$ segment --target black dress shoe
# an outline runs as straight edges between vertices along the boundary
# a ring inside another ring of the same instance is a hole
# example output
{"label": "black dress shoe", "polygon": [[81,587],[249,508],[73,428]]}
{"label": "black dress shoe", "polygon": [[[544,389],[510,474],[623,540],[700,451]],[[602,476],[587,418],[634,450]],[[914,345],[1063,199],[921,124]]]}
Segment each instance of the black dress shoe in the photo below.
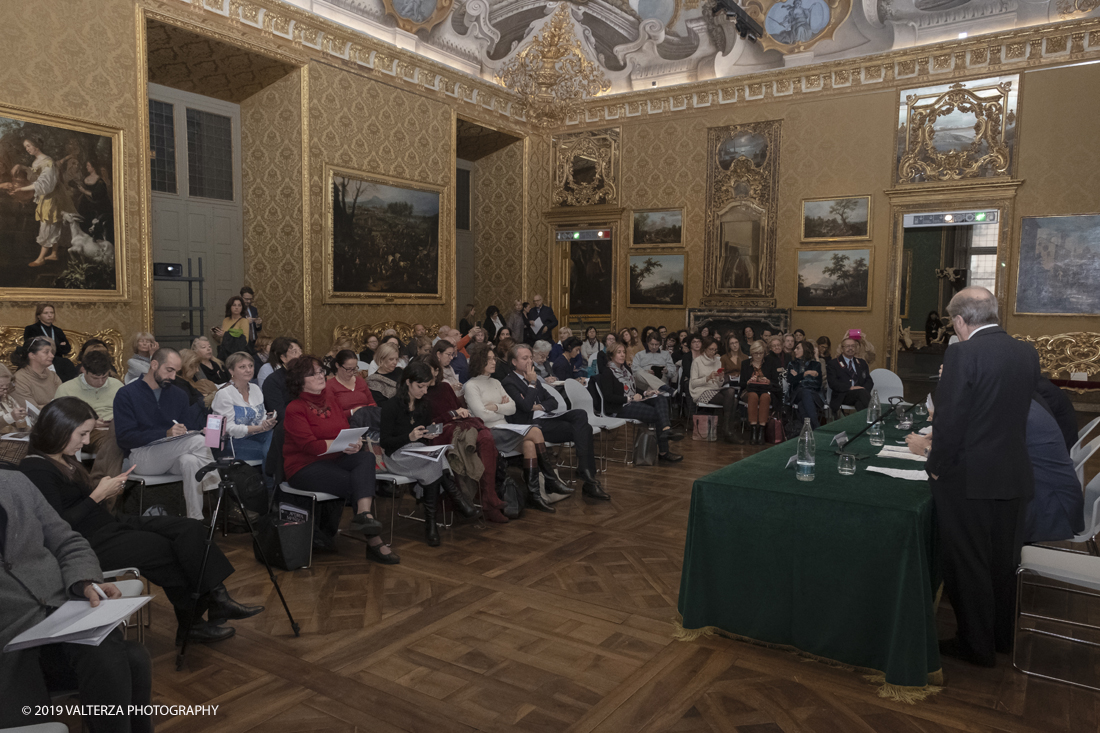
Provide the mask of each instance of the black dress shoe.
{"label": "black dress shoe", "polygon": [[208,612],[208,616],[212,624],[219,625],[226,620],[236,620],[248,618],[256,615],[264,611],[264,606],[250,606],[241,604],[230,597],[224,585],[219,585],[210,592],[210,604]]}
{"label": "black dress shoe", "polygon": [[[235,628],[227,626],[220,626],[207,621],[200,621],[192,626],[188,639],[190,643],[212,643],[225,640],[235,635]],[[176,642],[177,646],[183,644],[183,627],[177,629]]]}
{"label": "black dress shoe", "polygon": [[964,647],[957,638],[951,638],[939,641],[939,649],[941,656],[949,657],[958,659],[980,667],[992,668],[996,666],[996,657],[984,658],[980,657]]}
{"label": "black dress shoe", "polygon": [[392,550],[388,553],[381,552],[382,545],[373,545],[367,544],[366,551],[366,558],[385,565],[395,565],[400,563],[400,557]]}
{"label": "black dress shoe", "polygon": [[585,482],[582,489],[582,494],[587,497],[595,500],[606,501],[610,501],[610,495],[606,493],[598,483],[593,483]]}
{"label": "black dress shoe", "polygon": [[538,467],[544,479],[545,492],[548,494],[554,493],[568,495],[572,494],[574,490],[565,485],[558,477],[552,462],[550,461],[547,453],[544,451],[537,454],[537,459]]}
{"label": "black dress shoe", "polygon": [[383,525],[369,512],[359,512],[352,520],[349,527],[353,531],[359,533],[369,538],[379,535],[383,529]]}
{"label": "black dress shoe", "polygon": [[665,452],[667,453],[659,454],[658,457],[659,461],[663,462],[674,463],[679,462],[683,460],[683,456],[678,454],[673,453],[670,451]]}
{"label": "black dress shoe", "polygon": [[667,430],[669,431],[665,431],[665,436],[668,440],[676,442],[683,440],[685,436],[684,432],[678,430],[672,429]]}

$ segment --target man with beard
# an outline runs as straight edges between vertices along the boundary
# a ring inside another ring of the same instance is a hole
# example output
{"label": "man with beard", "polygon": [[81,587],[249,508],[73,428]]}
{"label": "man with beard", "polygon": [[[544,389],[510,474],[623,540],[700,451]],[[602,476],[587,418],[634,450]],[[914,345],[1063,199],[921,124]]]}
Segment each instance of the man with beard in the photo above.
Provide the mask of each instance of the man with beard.
{"label": "man with beard", "polygon": [[[195,480],[195,473],[214,460],[201,432],[189,435],[188,431],[201,431],[204,426],[203,403],[191,405],[185,391],[172,384],[181,366],[181,358],[174,349],[163,347],[153,354],[147,374],[118,390],[114,403],[114,417],[117,443],[126,457],[124,467],[135,466],[137,474],[158,475],[169,473],[181,474],[188,517],[202,521],[203,486]],[[219,472],[211,471],[202,482],[213,488],[219,480]]]}

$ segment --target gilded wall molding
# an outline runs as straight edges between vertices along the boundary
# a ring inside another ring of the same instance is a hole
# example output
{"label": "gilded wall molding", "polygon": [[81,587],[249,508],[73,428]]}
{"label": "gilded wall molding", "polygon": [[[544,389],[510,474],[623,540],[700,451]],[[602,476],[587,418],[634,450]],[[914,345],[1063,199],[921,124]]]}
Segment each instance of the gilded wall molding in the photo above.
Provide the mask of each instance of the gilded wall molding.
{"label": "gilded wall molding", "polygon": [[1071,332],[1050,336],[1013,335],[1019,340],[1032,343],[1035,347],[1040,359],[1041,371],[1055,378],[1067,378],[1074,373],[1084,373],[1090,376],[1100,374],[1100,334],[1089,332]]}
{"label": "gilded wall molding", "polygon": [[554,168],[552,205],[566,207],[588,207],[602,205],[617,205],[619,201],[619,178],[621,131],[617,128],[564,134],[553,138]]}

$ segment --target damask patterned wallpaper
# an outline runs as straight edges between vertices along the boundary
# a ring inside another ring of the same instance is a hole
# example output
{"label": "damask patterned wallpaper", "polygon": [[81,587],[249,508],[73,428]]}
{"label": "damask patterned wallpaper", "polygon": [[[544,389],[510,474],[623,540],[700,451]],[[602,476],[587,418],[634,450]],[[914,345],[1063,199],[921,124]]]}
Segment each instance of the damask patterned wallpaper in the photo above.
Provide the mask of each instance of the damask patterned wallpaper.
{"label": "damask patterned wallpaper", "polygon": [[527,295],[522,292],[523,278],[523,239],[525,224],[523,180],[524,160],[524,142],[520,141],[475,162],[473,200],[473,221],[475,240],[475,305],[481,318],[489,305],[496,305],[506,313],[515,298],[527,299]]}
{"label": "damask patterned wallpaper", "polygon": [[257,291],[257,303],[264,318],[265,335],[291,335],[302,340],[306,333],[303,279],[302,77],[307,71],[297,70],[241,103],[242,182],[244,193],[243,225],[246,282]]}
{"label": "damask patterned wallpaper", "polygon": [[[141,269],[142,232],[141,207],[142,174],[140,161],[141,131],[139,125],[138,62],[133,0],[103,0],[75,3],[64,0],[43,0],[34,3],[5,2],[1,13],[9,42],[0,45],[0,104],[25,108],[41,114],[76,118],[123,130],[124,185],[127,253],[127,291],[131,302],[68,305],[65,291],[58,291],[58,324],[65,328],[91,333],[111,326],[127,337],[142,327],[144,286]],[[25,325],[34,321],[32,302],[0,302],[0,324]]]}
{"label": "damask patterned wallpaper", "polygon": [[529,191],[527,212],[528,226],[528,246],[526,264],[526,293],[524,299],[529,300],[536,293],[542,294],[546,302],[559,311],[561,305],[556,293],[549,292],[553,265],[551,259],[551,239],[553,228],[545,221],[545,213],[550,209],[552,172],[551,151],[551,136],[547,134],[533,134],[528,138],[527,177]]}
{"label": "damask patterned wallpaper", "polygon": [[[453,186],[455,166],[452,110],[447,104],[402,91],[345,71],[312,62],[309,68],[309,233],[312,319],[309,325],[313,351],[324,353],[329,349],[334,328],[339,325],[354,326],[386,320],[420,321],[430,325],[450,323],[454,320],[453,234]],[[325,163],[412,181],[447,186],[441,205],[441,269],[446,273],[442,305],[381,305],[323,304],[322,255],[324,248],[324,198],[329,190],[323,176]]]}

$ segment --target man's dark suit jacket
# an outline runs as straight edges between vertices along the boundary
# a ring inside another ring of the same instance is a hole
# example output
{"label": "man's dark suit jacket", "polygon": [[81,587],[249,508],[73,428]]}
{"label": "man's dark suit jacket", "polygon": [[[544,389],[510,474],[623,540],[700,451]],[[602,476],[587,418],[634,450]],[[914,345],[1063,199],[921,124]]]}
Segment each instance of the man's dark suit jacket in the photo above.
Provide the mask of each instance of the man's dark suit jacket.
{"label": "man's dark suit jacket", "polygon": [[862,387],[869,392],[875,386],[870,374],[869,366],[866,361],[857,357],[852,359],[855,363],[856,376],[853,378],[847,368],[845,358],[841,355],[836,358],[829,360],[826,366],[828,385],[832,391],[832,398],[830,402],[830,408],[835,411],[841,404],[845,395],[854,387]]}
{"label": "man's dark suit jacket", "polygon": [[1029,499],[1033,492],[1033,472],[1027,449],[1026,432],[1031,399],[1040,378],[1039,358],[1033,347],[1010,336],[997,325],[976,333],[968,340],[951,345],[945,353],[942,376],[935,393],[934,438],[926,469],[944,483],[964,491],[968,499]]}
{"label": "man's dark suit jacket", "polygon": [[1037,392],[1056,421],[1063,436],[1067,449],[1071,448],[1078,440],[1077,416],[1072,403],[1062,390],[1045,377],[1040,377]]}
{"label": "man's dark suit jacket", "polygon": [[533,417],[533,405],[540,404],[549,412],[557,407],[556,399],[548,393],[540,381],[531,386],[517,371],[513,371],[502,380],[502,385],[508,395],[516,404],[515,413],[506,417],[508,422],[516,424],[531,424]]}
{"label": "man's dark suit jacket", "polygon": [[[538,308],[532,306],[526,314],[525,319],[528,325],[528,330],[533,340],[544,340],[553,343],[553,329],[558,326],[558,321],[551,307],[546,304]],[[532,324],[535,320],[540,318],[542,319],[543,330],[536,333]],[[517,335],[513,333],[513,337],[518,339]]]}

